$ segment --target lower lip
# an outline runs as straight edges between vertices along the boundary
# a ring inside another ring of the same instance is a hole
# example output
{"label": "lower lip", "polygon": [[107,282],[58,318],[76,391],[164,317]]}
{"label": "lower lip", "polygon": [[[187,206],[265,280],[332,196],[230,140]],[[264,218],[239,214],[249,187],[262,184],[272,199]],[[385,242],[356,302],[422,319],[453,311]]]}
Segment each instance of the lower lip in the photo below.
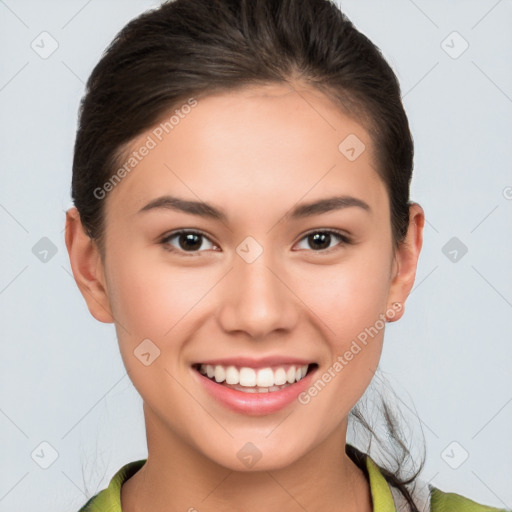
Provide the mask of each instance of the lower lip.
{"label": "lower lip", "polygon": [[227,408],[236,412],[248,415],[264,415],[276,412],[284,408],[297,399],[298,395],[307,389],[311,384],[312,379],[318,368],[318,366],[308,372],[306,376],[299,381],[284,388],[278,391],[261,393],[247,393],[226,387],[210,379],[202,374],[196,369],[191,369],[209,394]]}

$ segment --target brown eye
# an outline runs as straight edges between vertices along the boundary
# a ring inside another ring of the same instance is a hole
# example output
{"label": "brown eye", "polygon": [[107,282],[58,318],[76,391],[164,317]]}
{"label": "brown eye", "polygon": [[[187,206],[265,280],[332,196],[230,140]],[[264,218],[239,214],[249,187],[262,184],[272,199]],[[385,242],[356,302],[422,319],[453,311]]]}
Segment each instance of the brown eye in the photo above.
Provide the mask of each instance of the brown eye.
{"label": "brown eye", "polygon": [[331,243],[336,239],[340,240],[342,242],[336,245],[342,246],[351,243],[348,237],[336,231],[330,230],[317,230],[306,235],[302,240],[306,240],[308,246],[306,248],[313,248],[315,252],[319,252],[326,251],[332,249]]}
{"label": "brown eye", "polygon": [[[163,238],[161,242],[167,250],[188,253],[202,252],[198,250],[204,245],[204,240],[207,240],[213,247],[213,243],[202,233],[189,230],[182,230],[170,234]],[[171,243],[175,238],[177,242],[177,246]]]}

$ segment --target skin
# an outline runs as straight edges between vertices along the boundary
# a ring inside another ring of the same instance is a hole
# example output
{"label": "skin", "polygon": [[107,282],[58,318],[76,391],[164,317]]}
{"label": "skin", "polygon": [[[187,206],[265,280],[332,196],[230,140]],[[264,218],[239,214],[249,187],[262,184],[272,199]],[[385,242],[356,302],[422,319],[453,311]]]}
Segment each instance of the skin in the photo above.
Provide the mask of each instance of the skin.
{"label": "skin", "polygon": [[[191,364],[202,360],[235,356],[291,355],[319,363],[319,376],[347,351],[358,334],[371,326],[396,302],[404,304],[413,286],[422,240],[424,213],[419,204],[412,204],[406,241],[395,250],[392,242],[389,203],[385,186],[377,174],[371,138],[359,122],[346,116],[319,92],[297,84],[259,86],[198,99],[198,105],[106,196],[106,242],[104,259],[83,230],[75,207],[67,211],[66,242],[75,279],[94,318],[115,324],[122,358],[132,383],[143,398],[148,447],[148,462],[122,488],[122,507],[127,512],[147,510],[257,511],[373,510],[368,481],[345,453],[348,414],[367,388],[380,361],[384,328],[306,405],[296,401],[277,413],[260,416],[238,414],[217,403],[195,380]],[[227,214],[226,222],[160,208],[137,214],[148,201],[165,194],[210,203]],[[366,201],[371,210],[350,207],[296,220],[285,219],[285,214],[297,204],[333,196],[348,195]],[[186,228],[204,232],[192,254],[178,236],[166,242],[177,252],[168,252],[161,240],[172,231]],[[337,149],[348,134],[356,134],[367,148],[352,162]],[[254,238],[264,251],[253,263],[246,262],[235,250],[248,235]],[[161,354],[147,367],[132,353],[143,339],[151,339]],[[251,469],[243,466],[236,453],[250,440],[263,455]],[[333,234],[324,247],[305,235],[328,229],[340,230],[352,240],[347,245]],[[133,141],[132,150],[141,147],[150,130]],[[390,321],[397,321],[404,312],[402,308]]]}

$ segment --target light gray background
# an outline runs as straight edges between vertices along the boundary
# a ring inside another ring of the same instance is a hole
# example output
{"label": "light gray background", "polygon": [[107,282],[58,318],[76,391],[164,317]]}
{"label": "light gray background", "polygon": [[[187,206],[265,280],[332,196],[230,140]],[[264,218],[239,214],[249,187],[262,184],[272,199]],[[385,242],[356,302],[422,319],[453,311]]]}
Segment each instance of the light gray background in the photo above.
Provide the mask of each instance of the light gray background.
{"label": "light gray background", "polygon": [[[416,432],[421,424],[427,443],[427,461],[422,477],[443,490],[457,492],[489,505],[512,508],[512,391],[511,380],[512,276],[512,143],[512,1],[502,0],[454,1],[400,0],[388,1],[350,0],[340,4],[359,30],[379,46],[399,77],[417,151],[411,197],[425,208],[427,222],[415,287],[407,302],[404,319],[387,327],[381,368],[397,392]],[[0,143],[2,147],[0,210],[2,245],[0,272],[0,305],[2,328],[0,419],[0,511],[76,511],[90,495],[105,487],[122,464],[147,456],[141,401],[124,370],[113,326],[99,323],[90,315],[72,277],[63,237],[64,211],[71,205],[69,192],[77,110],[85,82],[105,47],[126,22],[159,2],[153,1],[0,1]],[[54,53],[44,60],[30,46],[46,30],[60,45]],[[44,263],[31,250],[42,237],[50,239],[58,251]],[[443,253],[443,247],[454,236],[469,249],[454,262]],[[53,450],[59,455],[47,469],[40,467],[51,463]],[[466,451],[470,457],[460,465]],[[466,40],[469,46],[460,56]]]}

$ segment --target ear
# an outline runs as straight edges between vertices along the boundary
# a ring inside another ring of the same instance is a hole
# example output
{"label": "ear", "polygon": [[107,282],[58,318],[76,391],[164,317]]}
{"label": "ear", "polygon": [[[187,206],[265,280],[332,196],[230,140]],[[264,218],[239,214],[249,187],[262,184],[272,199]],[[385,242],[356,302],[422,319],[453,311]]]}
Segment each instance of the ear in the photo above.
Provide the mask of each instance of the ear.
{"label": "ear", "polygon": [[[421,206],[416,203],[412,203],[409,208],[409,222],[408,229],[405,240],[399,246],[395,251],[395,255],[393,265],[393,275],[388,297],[388,308],[392,309],[395,313],[392,318],[388,318],[388,322],[396,321],[403,315],[405,302],[413,286],[415,278],[418,260],[423,241],[423,231],[425,219],[424,212]],[[398,308],[390,305],[400,303],[402,307]]]}
{"label": "ear", "polygon": [[66,211],[65,241],[74,278],[87,304],[90,313],[100,322],[109,323],[114,322],[107,291],[103,266],[97,245],[84,231],[78,211],[75,206]]}

